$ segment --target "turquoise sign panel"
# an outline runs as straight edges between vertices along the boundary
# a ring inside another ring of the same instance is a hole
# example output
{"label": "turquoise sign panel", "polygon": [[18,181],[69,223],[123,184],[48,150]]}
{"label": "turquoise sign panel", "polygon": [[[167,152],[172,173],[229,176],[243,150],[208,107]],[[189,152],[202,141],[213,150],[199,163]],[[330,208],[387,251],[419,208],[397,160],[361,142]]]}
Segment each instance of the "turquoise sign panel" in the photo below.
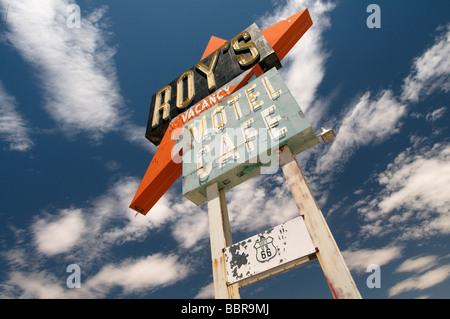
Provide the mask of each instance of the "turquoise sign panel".
{"label": "turquoise sign panel", "polygon": [[183,143],[183,196],[199,206],[206,201],[206,187],[218,181],[219,189],[230,189],[251,178],[260,174],[272,174],[277,172],[279,166],[277,150],[284,145],[288,145],[293,154],[297,154],[319,143],[315,132],[304,115],[300,107],[287,87],[277,70],[273,68],[261,76],[255,79],[229,97],[185,124],[177,143]]}

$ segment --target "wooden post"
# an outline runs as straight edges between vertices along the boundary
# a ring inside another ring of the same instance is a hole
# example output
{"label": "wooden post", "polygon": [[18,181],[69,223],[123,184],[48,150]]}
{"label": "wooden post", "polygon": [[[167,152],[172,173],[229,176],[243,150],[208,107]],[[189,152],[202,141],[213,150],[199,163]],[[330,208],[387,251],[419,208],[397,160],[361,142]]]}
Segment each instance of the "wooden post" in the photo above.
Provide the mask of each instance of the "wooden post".
{"label": "wooden post", "polygon": [[217,182],[206,188],[208,204],[208,210],[210,237],[213,272],[215,299],[240,299],[240,296],[238,284],[227,285],[227,277],[225,259],[224,248],[232,245],[232,241],[228,215],[227,206],[225,195],[225,188],[219,191]]}
{"label": "wooden post", "polygon": [[280,164],[298,209],[304,220],[313,243],[318,250],[317,256],[332,294],[335,299],[360,299],[361,296],[351,275],[330,230],[301,170],[295,157],[287,145],[279,149]]}

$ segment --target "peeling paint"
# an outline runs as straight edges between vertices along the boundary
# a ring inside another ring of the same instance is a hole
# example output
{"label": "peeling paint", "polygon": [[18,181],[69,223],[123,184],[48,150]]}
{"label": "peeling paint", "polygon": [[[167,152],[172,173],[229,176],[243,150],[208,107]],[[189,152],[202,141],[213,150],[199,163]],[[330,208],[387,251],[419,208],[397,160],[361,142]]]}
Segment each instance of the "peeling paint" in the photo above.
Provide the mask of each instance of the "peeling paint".
{"label": "peeling paint", "polygon": [[[250,255],[244,253],[240,254],[239,251],[240,247],[238,246],[231,246],[229,251],[231,256],[230,265],[233,268],[237,267],[239,269],[242,265],[246,265],[248,261],[247,257]],[[246,248],[245,241],[242,245],[245,249]]]}
{"label": "peeling paint", "polygon": [[[299,217],[275,227],[269,229],[242,241],[225,248],[224,255],[225,253],[228,282],[232,284],[268,271],[273,275],[286,270],[283,266],[294,261],[316,253],[315,249],[305,225],[302,217]],[[307,259],[305,261],[314,260],[314,258]]]}

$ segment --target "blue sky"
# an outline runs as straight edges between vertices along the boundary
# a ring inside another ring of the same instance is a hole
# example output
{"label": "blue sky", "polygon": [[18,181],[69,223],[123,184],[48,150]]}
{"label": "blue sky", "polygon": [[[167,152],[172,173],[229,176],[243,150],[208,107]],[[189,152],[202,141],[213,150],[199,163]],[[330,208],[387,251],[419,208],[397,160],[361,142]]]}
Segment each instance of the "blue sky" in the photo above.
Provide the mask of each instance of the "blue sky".
{"label": "blue sky", "polygon": [[[254,22],[262,29],[306,8],[310,11],[314,24],[283,61],[282,76],[315,129],[333,128],[337,135],[333,143],[318,145],[297,157],[349,267],[363,298],[448,298],[450,289],[450,196],[449,92],[450,88],[450,5],[445,1],[323,1],[298,0],[294,1],[137,1],[0,0],[1,25],[0,60],[0,125],[1,167],[0,298],[211,298],[213,294],[206,204],[198,207],[183,199],[179,179],[147,216],[136,215],[128,206],[151,160],[156,148],[144,138],[150,100],[154,93],[199,61],[211,35],[228,40]],[[227,192],[232,234],[236,242],[296,217],[298,213],[282,173],[254,178]],[[317,260],[290,271],[241,289],[241,298],[332,298]],[[381,7],[381,28],[368,28],[366,8],[371,2]],[[366,268],[372,264],[380,265],[382,288],[368,288]],[[81,289],[69,289],[66,284],[70,264],[79,264],[81,271]],[[81,8],[81,28],[70,28],[67,23],[69,3]]]}

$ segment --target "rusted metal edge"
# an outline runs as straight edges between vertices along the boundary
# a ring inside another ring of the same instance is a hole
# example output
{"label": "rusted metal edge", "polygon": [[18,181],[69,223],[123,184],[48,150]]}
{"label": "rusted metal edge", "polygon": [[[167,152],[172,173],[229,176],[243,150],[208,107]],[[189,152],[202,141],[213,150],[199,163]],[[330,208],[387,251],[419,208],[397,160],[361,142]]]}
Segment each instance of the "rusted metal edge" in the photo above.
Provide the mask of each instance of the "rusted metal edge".
{"label": "rusted metal edge", "polygon": [[268,278],[298,267],[311,261],[317,259],[316,255],[315,253],[310,255],[302,257],[284,264],[279,266],[260,273],[256,275],[249,277],[235,283],[233,284],[238,284],[240,289],[241,288],[248,286],[252,284]]}

